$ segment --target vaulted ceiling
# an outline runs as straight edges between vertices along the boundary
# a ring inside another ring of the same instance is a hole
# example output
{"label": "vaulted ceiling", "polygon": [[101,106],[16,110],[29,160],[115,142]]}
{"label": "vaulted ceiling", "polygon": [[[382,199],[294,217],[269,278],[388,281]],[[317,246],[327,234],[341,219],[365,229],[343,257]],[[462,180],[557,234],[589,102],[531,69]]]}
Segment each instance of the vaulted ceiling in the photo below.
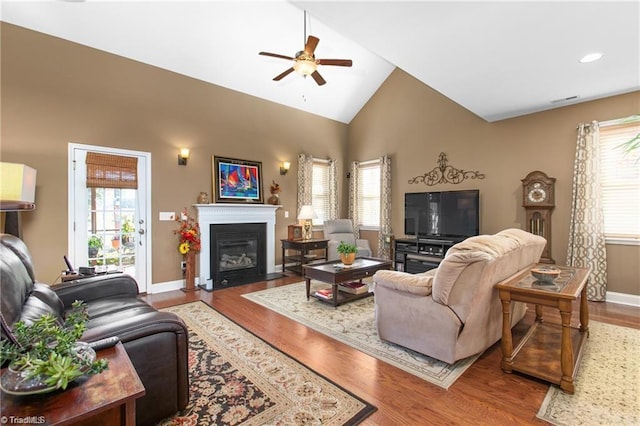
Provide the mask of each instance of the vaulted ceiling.
{"label": "vaulted ceiling", "polygon": [[[578,1],[495,1],[409,1],[197,1],[69,1],[41,2],[2,1],[1,20],[155,66],[254,96],[349,124],[396,66],[488,122],[614,95],[640,90],[640,1]],[[291,56],[304,47],[305,23],[307,32],[321,39],[315,52],[317,58],[345,58],[354,60],[351,68],[320,65],[319,71],[328,83],[319,87],[313,80],[293,73],[277,82],[271,80],[293,64],[288,60],[257,55],[260,50]],[[604,55],[596,62],[580,63],[581,57],[594,51]]]}

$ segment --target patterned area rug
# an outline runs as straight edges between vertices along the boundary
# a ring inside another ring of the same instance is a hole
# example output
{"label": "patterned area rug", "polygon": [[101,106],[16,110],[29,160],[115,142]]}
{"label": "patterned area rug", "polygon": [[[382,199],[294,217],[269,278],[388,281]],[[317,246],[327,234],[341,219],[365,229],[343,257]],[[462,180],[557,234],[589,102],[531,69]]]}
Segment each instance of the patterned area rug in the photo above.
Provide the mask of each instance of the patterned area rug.
{"label": "patterned area rug", "polygon": [[189,345],[190,402],[184,411],[165,421],[162,425],[266,425],[356,425],[377,409],[309,369],[233,322],[201,301],[161,310],[175,313],[183,319],[190,329]]}
{"label": "patterned area rug", "polygon": [[[378,336],[374,320],[374,297],[358,300],[335,308],[314,298],[306,299],[305,283],[301,282],[242,295],[254,302],[264,306],[302,324],[359,350],[380,360],[384,361],[440,387],[447,389],[477,359],[479,355],[464,359],[450,365],[394,344],[381,341]],[[312,281],[312,293],[315,289],[327,287],[324,283]]]}
{"label": "patterned area rug", "polygon": [[640,425],[640,330],[593,321],[589,321],[589,337],[585,346],[582,361],[575,382],[575,395],[564,394],[557,385],[551,386],[536,417],[556,425]]}

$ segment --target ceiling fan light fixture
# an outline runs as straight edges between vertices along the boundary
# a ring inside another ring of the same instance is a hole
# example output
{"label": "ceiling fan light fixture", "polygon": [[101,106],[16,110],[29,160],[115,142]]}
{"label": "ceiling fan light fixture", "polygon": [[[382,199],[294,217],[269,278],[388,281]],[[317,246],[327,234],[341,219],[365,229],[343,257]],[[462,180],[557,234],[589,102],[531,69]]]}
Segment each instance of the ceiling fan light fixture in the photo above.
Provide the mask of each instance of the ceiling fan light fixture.
{"label": "ceiling fan light fixture", "polygon": [[317,70],[317,65],[315,61],[311,60],[302,60],[298,59],[293,66],[293,67],[296,72],[301,75],[310,75]]}

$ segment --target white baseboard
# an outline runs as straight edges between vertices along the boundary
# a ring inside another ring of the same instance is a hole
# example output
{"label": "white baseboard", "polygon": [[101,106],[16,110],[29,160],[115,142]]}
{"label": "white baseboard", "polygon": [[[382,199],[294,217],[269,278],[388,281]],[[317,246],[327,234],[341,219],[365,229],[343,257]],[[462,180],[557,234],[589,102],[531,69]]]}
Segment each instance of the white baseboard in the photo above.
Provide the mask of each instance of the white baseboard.
{"label": "white baseboard", "polygon": [[606,302],[614,303],[633,306],[640,307],[640,295],[636,295],[613,292],[608,291],[606,294]]}
{"label": "white baseboard", "polygon": [[152,284],[151,286],[148,286],[147,291],[148,294],[155,294],[182,289],[184,286],[184,280],[175,280],[177,281],[172,281],[161,283]]}
{"label": "white baseboard", "polygon": [[[167,282],[153,284],[147,288],[147,294],[155,294],[182,289],[184,286],[184,280],[176,280]],[[274,266],[274,272],[282,272],[282,265],[281,264]],[[199,277],[196,277],[195,282],[198,286],[200,282]]]}

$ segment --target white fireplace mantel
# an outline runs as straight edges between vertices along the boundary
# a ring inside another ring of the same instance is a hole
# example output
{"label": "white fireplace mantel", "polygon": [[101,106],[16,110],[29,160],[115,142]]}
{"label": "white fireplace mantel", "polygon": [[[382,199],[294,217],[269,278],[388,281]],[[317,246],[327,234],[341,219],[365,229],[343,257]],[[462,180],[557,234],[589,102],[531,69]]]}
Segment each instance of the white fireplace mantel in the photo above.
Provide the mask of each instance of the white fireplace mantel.
{"label": "white fireplace mantel", "polygon": [[267,273],[275,273],[275,253],[276,245],[275,236],[276,210],[281,206],[265,204],[233,204],[218,203],[214,204],[195,204],[197,218],[201,231],[201,247],[199,259],[199,283],[203,285],[211,280],[210,259],[211,252],[210,225],[215,224],[250,223],[266,223]]}

